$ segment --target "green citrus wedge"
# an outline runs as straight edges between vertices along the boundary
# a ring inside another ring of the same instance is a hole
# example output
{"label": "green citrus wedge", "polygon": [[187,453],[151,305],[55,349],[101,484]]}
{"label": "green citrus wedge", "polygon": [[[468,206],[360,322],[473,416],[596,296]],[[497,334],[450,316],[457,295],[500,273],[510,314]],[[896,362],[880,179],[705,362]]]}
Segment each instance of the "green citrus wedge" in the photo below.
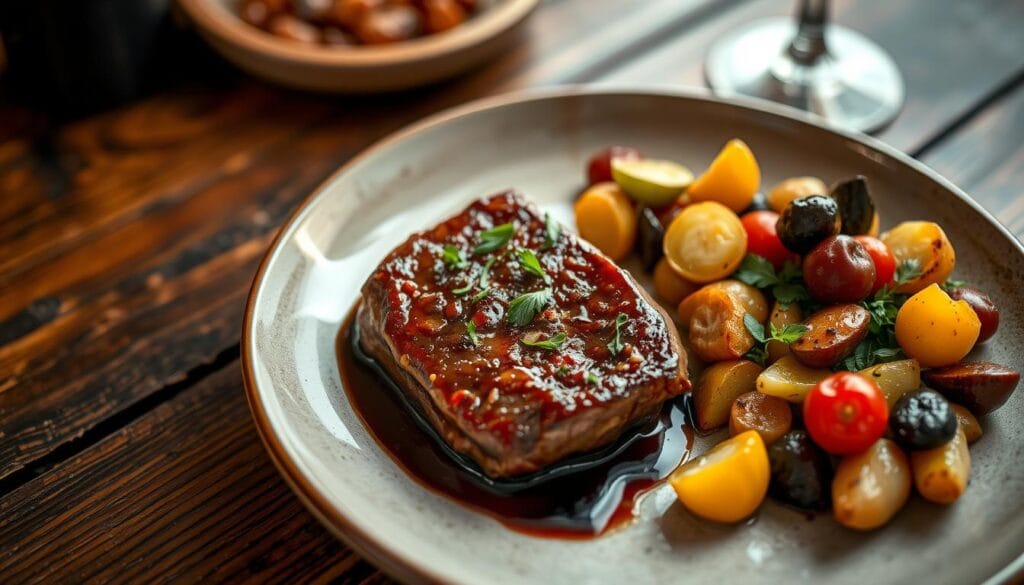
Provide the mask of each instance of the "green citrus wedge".
{"label": "green citrus wedge", "polygon": [[666,205],[676,199],[693,180],[693,173],[687,168],[672,161],[652,159],[631,160],[627,159],[612,159],[612,175],[614,180],[628,194],[637,201],[652,206]]}

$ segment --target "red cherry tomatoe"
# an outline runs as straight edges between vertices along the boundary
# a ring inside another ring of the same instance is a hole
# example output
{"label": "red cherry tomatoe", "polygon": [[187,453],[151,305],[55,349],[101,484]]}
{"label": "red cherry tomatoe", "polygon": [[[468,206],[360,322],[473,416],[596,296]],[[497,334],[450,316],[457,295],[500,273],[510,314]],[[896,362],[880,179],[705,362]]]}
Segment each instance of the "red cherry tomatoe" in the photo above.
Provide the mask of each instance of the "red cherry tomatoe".
{"label": "red cherry tomatoe", "polygon": [[848,455],[863,452],[885,433],[888,421],[888,407],[886,399],[879,387],[865,377],[851,372],[837,372],[817,384],[808,394],[804,401],[803,408],[804,423],[812,439],[824,450],[835,455]]}
{"label": "red cherry tomatoe", "polygon": [[589,185],[613,180],[611,168],[611,159],[639,160],[643,158],[641,152],[634,148],[622,146],[611,146],[593,155],[588,164],[587,173],[588,186]]}
{"label": "red cherry tomatoe", "polygon": [[874,263],[876,275],[874,284],[871,291],[872,295],[884,286],[893,282],[896,268],[896,262],[894,254],[886,244],[877,238],[866,235],[854,236],[854,239],[862,245]]}
{"label": "red cherry tomatoe", "polygon": [[759,255],[768,260],[777,270],[781,270],[787,261],[799,264],[800,259],[798,255],[788,250],[782,243],[776,231],[779,215],[773,211],[763,210],[747,212],[741,218],[741,222],[748,236],[748,253]]}

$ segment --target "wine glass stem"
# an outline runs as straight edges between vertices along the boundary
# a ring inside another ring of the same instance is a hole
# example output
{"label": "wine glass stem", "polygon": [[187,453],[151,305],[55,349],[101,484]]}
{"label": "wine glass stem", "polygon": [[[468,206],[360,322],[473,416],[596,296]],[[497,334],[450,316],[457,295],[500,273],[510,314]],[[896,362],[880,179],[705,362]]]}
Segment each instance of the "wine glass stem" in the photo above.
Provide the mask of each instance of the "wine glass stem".
{"label": "wine glass stem", "polygon": [[808,66],[813,64],[821,57],[827,53],[824,32],[828,16],[828,0],[800,0],[798,16],[798,30],[787,49],[789,56],[798,64]]}

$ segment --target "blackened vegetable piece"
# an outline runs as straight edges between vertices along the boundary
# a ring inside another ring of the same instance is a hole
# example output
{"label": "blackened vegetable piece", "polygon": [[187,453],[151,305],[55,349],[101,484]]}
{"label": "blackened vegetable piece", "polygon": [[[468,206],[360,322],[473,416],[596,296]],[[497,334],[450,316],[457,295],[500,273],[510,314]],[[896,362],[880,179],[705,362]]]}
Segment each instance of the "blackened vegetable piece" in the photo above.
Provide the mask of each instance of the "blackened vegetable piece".
{"label": "blackened vegetable piece", "polygon": [[949,290],[949,296],[955,300],[965,300],[978,317],[982,326],[976,343],[980,343],[992,337],[997,331],[999,324],[999,310],[988,295],[978,289],[971,287],[957,287]]}
{"label": "blackened vegetable piece", "polygon": [[813,441],[804,430],[797,429],[789,432],[783,436],[770,447],[769,452],[771,475],[769,494],[775,499],[800,508],[814,510],[824,510],[829,508],[830,502],[832,471],[831,460]]}
{"label": "blackened vegetable piece", "polygon": [[755,195],[750,205],[742,212],[738,215],[743,215],[752,211],[772,210],[768,202],[767,198],[764,193],[758,191]]}
{"label": "blackened vegetable piece", "polygon": [[841,221],[841,233],[851,235],[860,235],[869,233],[875,213],[875,207],[869,191],[865,177],[859,175],[849,179],[838,182],[831,188],[830,195],[838,204]]}
{"label": "blackened vegetable piece", "polygon": [[807,253],[823,240],[840,232],[841,224],[838,203],[832,197],[816,195],[793,200],[782,213],[777,225],[777,232],[783,244],[790,250],[799,254]]}
{"label": "blackened vegetable piece", "polygon": [[923,389],[905,395],[898,400],[890,416],[889,424],[895,438],[904,447],[914,450],[931,449],[944,444],[954,437],[958,424],[955,412],[947,400],[937,392],[929,389]]}
{"label": "blackened vegetable piece", "polygon": [[653,209],[644,207],[638,217],[639,229],[639,236],[636,241],[636,246],[646,271],[651,272],[663,256],[663,242],[665,230]]}

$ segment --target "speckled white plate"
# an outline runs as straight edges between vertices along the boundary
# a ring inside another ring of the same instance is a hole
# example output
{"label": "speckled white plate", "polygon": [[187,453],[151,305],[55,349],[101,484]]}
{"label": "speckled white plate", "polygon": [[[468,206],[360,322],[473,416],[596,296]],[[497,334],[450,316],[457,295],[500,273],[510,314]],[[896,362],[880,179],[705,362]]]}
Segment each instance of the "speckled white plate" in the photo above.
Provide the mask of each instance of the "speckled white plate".
{"label": "speckled white plate", "polygon": [[1024,248],[960,190],[921,164],[876,141],[837,131],[769,106],[686,93],[563,89],[481,101],[432,117],[377,144],[342,168],[310,197],[284,226],[258,273],[250,296],[242,349],[248,396],[258,427],[276,464],[304,503],[332,531],[391,574],[408,582],[502,583],[771,583],[799,581],[839,583],[966,583],[1008,579],[1020,570],[1024,545],[1024,392],[1017,392],[1004,407],[984,420],[985,436],[971,448],[974,467],[969,490],[954,507],[931,505],[915,497],[887,528],[868,534],[850,532],[824,516],[813,520],[768,501],[747,525],[721,526],[699,521],[683,510],[665,485],[641,500],[634,524],[591,541],[544,540],[509,531],[496,521],[428,491],[407,477],[374,441],[346,401],[335,362],[334,339],[363,282],[381,257],[410,234],[458,211],[473,198],[509,187],[516,187],[571,226],[571,199],[580,187],[586,157],[610,143],[627,143],[653,156],[677,159],[701,171],[728,138],[742,137],[758,156],[766,186],[791,175],[816,174],[829,181],[857,173],[870,177],[885,226],[910,218],[941,221],[958,252],[957,275],[987,290],[1003,308],[1001,332],[977,354],[1024,370],[1024,316],[1020,283],[1024,281]]}

